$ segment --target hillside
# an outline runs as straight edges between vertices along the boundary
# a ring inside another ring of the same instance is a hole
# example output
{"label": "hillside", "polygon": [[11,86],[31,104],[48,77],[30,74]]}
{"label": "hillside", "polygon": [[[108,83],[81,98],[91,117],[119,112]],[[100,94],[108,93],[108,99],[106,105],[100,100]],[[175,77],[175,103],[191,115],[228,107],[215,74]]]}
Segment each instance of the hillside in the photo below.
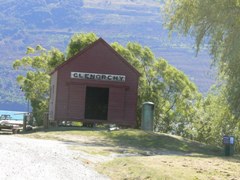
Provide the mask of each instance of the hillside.
{"label": "hillside", "polygon": [[27,46],[35,46],[40,44],[46,48],[56,47],[64,51],[72,34],[80,32],[94,32],[99,36],[103,38],[109,43],[116,41],[124,45],[130,41],[134,41],[150,47],[157,56],[161,56],[169,60],[169,62],[187,74],[198,86],[201,92],[206,92],[214,81],[214,78],[209,69],[210,59],[206,51],[202,52],[196,59],[193,49],[192,40],[189,38],[183,38],[174,34],[171,40],[168,37],[168,33],[163,27],[161,19],[160,5],[160,1],[154,0],[150,0],[146,2],[139,0],[121,0],[117,1],[111,0],[37,0],[0,0],[0,41],[1,67],[0,65],[1,74],[0,85],[0,109],[22,110],[26,110],[26,101],[15,81],[17,74],[24,73],[24,71],[18,72],[12,70],[11,65],[14,60],[23,57]]}
{"label": "hillside", "polygon": [[[68,149],[73,150],[76,154],[75,159],[79,160],[79,163],[84,162],[87,167],[90,167],[95,169],[102,174],[106,175],[112,179],[181,179],[185,180],[200,179],[239,179],[239,158],[238,154],[233,157],[223,157],[223,149],[215,146],[211,146],[177,136],[160,133],[147,132],[140,130],[126,129],[122,129],[118,131],[113,131],[109,132],[106,128],[101,127],[95,128],[71,127],[61,127],[59,128],[53,128],[17,135],[19,137],[38,139],[56,140],[65,145]],[[55,151],[54,148],[50,151]],[[47,141],[51,142],[55,141]]]}

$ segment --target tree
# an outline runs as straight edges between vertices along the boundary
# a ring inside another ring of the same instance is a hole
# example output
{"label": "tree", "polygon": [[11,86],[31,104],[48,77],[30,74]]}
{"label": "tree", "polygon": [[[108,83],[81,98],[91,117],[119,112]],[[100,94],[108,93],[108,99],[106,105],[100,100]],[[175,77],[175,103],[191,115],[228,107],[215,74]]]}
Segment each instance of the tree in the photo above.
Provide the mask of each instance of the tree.
{"label": "tree", "polygon": [[29,47],[28,46],[26,56],[19,60],[16,60],[13,64],[13,68],[18,69],[22,67],[28,70],[26,76],[20,75],[17,77],[17,81],[25,95],[25,96],[31,103],[33,114],[36,119],[37,124],[42,124],[43,117],[44,113],[48,111],[49,86],[50,78],[49,73],[58,65],[62,63],[65,59],[64,54],[55,48],[49,51],[48,51],[39,45],[35,48]]}
{"label": "tree", "polygon": [[141,73],[138,92],[139,93],[138,102],[138,121],[140,125],[142,103],[148,101],[154,102],[155,106],[155,110],[154,119],[155,129],[164,132],[169,132],[185,136],[189,136],[189,131],[188,127],[190,127],[193,117],[196,112],[194,108],[195,104],[199,100],[200,96],[195,85],[189,80],[185,74],[167,63],[167,61],[161,58],[156,58],[151,50],[147,47],[143,47],[139,44],[135,43],[128,43],[126,48],[117,43],[113,43],[112,47],[120,54]]}
{"label": "tree", "polygon": [[97,34],[92,33],[88,33],[84,34],[80,33],[81,34],[74,34],[71,39],[68,45],[67,50],[67,56],[66,58],[68,59],[76,54],[80,51],[94,42],[99,38],[95,35]]}
{"label": "tree", "polygon": [[84,48],[96,40],[97,40],[97,36],[92,33],[87,33],[85,34],[75,34],[72,38],[67,48],[67,57],[65,57],[64,53],[57,49],[53,48],[49,51],[39,45],[35,47],[37,48],[29,47],[27,49],[26,56],[19,60],[16,60],[13,64],[13,68],[17,70],[17,69],[22,68],[28,71],[27,72],[26,76],[20,75],[17,77],[17,81],[22,90],[25,94],[26,97],[31,103],[33,114],[38,124],[41,125],[43,121],[43,117],[44,113],[48,111],[49,96],[50,76],[49,77],[50,72],[54,70],[57,66],[64,62],[66,59],[71,57]]}
{"label": "tree", "polygon": [[219,76],[226,88],[226,98],[230,104],[231,111],[238,117],[240,117],[240,102],[239,104],[240,96],[240,68],[239,64],[240,50],[239,51],[240,43],[240,38],[239,34],[240,26],[240,0],[223,0],[219,1],[213,0],[167,0],[164,8],[166,25],[170,31],[176,30],[185,35],[192,35],[195,39],[196,49],[197,53],[203,45],[207,44],[214,61],[218,68]]}
{"label": "tree", "polygon": [[[234,116],[231,112],[231,110],[225,95],[227,89],[224,87],[221,88],[214,86],[208,94],[204,99],[203,97],[199,105],[195,120],[193,123],[192,130],[191,134],[192,134],[194,139],[205,143],[214,145],[218,146],[222,144],[222,137],[225,135],[233,135],[237,139],[239,139],[240,125],[239,119]],[[240,145],[238,141],[235,141],[235,147],[239,152]]]}

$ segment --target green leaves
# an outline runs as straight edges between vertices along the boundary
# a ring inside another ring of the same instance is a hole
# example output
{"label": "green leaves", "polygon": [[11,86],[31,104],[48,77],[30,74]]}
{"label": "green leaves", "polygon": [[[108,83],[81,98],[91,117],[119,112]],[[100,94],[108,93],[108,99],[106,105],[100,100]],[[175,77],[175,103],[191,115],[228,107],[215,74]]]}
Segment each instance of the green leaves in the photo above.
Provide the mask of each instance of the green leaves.
{"label": "green leaves", "polygon": [[240,28],[240,11],[239,0],[223,0],[219,1],[213,0],[212,1],[206,0],[168,0],[164,9],[166,25],[170,31],[177,30],[181,33],[186,35],[189,34],[195,38],[196,51],[198,52],[202,45],[207,45],[214,59],[214,63],[218,66],[219,77],[224,83],[226,86],[226,95],[232,111],[236,116],[240,117],[240,108],[238,99],[240,98],[239,94],[240,84],[240,70],[239,61],[240,53],[239,49],[240,45],[240,38],[239,34]]}
{"label": "green leaves", "polygon": [[82,34],[74,34],[70,41],[69,45],[68,43],[67,52],[67,59],[71,58],[73,56],[83,49],[97,40],[99,38],[93,33],[88,33],[84,34],[80,33]]}
{"label": "green leaves", "polygon": [[19,60],[16,60],[13,64],[13,68],[17,70],[18,69],[23,68],[27,70],[26,76],[19,75],[17,78],[17,81],[22,90],[25,94],[26,98],[30,101],[33,109],[33,113],[36,118],[38,124],[41,124],[42,122],[43,113],[48,111],[47,108],[48,108],[49,88],[50,78],[49,73],[58,65],[62,63],[65,59],[64,54],[54,47],[52,50],[48,51],[39,45],[35,48],[29,47],[27,49],[27,54],[32,56],[26,56]]}
{"label": "green leaves", "polygon": [[112,46],[113,48],[133,65],[141,74],[139,85],[138,112],[138,122],[140,126],[142,104],[143,102],[150,101],[154,102],[155,106],[155,111],[154,118],[155,128],[159,130],[159,131],[175,133],[183,135],[187,135],[186,127],[188,127],[194,115],[195,111],[193,108],[195,104],[198,100],[200,96],[195,85],[191,82],[189,80],[186,75],[172,66],[168,64],[168,62],[162,58],[156,59],[152,51],[147,47],[143,47],[139,44],[129,42],[125,48],[117,43],[113,43]]}
{"label": "green leaves", "polygon": [[[223,135],[233,135],[239,138],[240,100],[240,68],[239,64],[240,56],[240,38],[239,34],[240,30],[240,0],[223,0],[219,1],[213,0],[167,0],[167,3],[165,7],[165,17],[166,25],[170,31],[176,30],[183,34],[187,35],[188,34],[195,38],[196,51],[199,51],[202,45],[207,45],[208,48],[218,69],[219,78],[214,90],[209,93],[207,97],[200,102],[196,115],[197,117],[193,123],[192,135],[198,140],[217,145],[221,144],[221,139]],[[189,96],[189,91],[183,93]],[[239,147],[239,143],[237,143],[238,149]]]}
{"label": "green leaves", "polygon": [[[195,112],[194,107],[197,102],[198,102],[199,96],[196,86],[191,82],[189,80],[185,74],[172,66],[165,60],[161,58],[156,59],[152,51],[148,47],[144,47],[137,43],[130,42],[124,47],[116,42],[110,45],[133,66],[141,73],[139,85],[138,102],[138,123],[140,126],[142,103],[146,101],[151,101],[155,103],[155,114],[154,118],[155,128],[157,128],[161,131],[175,133],[187,136],[187,129],[190,125]],[[28,68],[27,76],[18,76],[18,82],[24,92],[26,97],[30,100],[33,108],[33,112],[39,124],[41,123],[44,112],[46,112],[48,107],[49,89],[50,78],[49,73],[68,58],[70,58],[83,49],[98,39],[96,35],[92,33],[86,34],[75,34],[72,38],[67,48],[67,57],[62,52],[55,48],[48,51],[39,45],[35,48],[28,47],[28,55],[20,60],[16,60],[13,65],[14,69],[24,68]]]}
{"label": "green leaves", "polygon": [[48,57],[49,59],[47,63],[48,63],[49,70],[51,70],[51,71],[59,65],[63,63],[65,60],[65,56],[61,51],[56,48],[53,48],[49,53],[48,55],[50,56]]}
{"label": "green leaves", "polygon": [[26,54],[31,54],[35,52],[35,49],[31,47],[28,47],[27,50]]}
{"label": "green leaves", "polygon": [[[30,100],[33,110],[33,114],[36,119],[38,124],[41,125],[43,119],[44,113],[48,111],[49,91],[50,81],[50,77],[49,73],[50,73],[59,65],[63,63],[66,59],[65,54],[56,48],[52,48],[51,50],[47,50],[43,47],[41,45],[37,45],[35,48],[31,47],[27,48],[26,56],[19,60],[16,60],[13,64],[13,68],[16,70],[22,68],[28,71],[25,76],[20,75],[17,77],[17,81],[23,92],[24,92],[27,99]],[[73,36],[68,46],[67,53],[67,57],[71,57],[87,46],[93,42],[98,39],[96,35],[92,33],[86,34],[77,34]]]}

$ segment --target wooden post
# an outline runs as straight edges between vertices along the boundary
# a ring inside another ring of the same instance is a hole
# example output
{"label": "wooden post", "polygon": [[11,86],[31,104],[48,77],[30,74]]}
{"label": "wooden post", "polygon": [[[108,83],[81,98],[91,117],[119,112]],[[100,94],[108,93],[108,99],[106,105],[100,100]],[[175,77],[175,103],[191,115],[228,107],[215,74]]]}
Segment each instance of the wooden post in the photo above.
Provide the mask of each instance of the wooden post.
{"label": "wooden post", "polygon": [[44,114],[44,121],[43,119],[44,123],[44,128],[47,129],[49,128],[49,121],[48,116],[48,112],[47,112],[45,113]]}
{"label": "wooden post", "polygon": [[23,132],[26,132],[26,128],[28,117],[28,115],[26,114],[24,114],[23,125]]}

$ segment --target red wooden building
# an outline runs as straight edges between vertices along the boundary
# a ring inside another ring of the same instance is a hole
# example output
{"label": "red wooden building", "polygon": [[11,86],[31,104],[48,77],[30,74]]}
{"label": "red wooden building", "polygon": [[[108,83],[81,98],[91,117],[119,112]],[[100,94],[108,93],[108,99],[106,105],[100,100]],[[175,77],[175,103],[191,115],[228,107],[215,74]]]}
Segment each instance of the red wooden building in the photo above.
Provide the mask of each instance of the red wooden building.
{"label": "red wooden building", "polygon": [[58,124],[63,121],[74,121],[115,124],[132,127],[136,127],[136,114],[139,72],[133,67],[108,44],[101,38],[56,68],[51,74],[51,91],[49,113],[49,120],[58,123]]}

